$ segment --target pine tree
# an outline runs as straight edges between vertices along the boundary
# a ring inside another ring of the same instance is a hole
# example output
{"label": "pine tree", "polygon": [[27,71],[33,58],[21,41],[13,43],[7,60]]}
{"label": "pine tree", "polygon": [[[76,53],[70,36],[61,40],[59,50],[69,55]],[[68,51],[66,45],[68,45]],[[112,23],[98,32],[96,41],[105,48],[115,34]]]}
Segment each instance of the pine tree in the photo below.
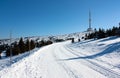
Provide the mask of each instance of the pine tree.
{"label": "pine tree", "polygon": [[14,44],[14,47],[12,49],[12,55],[17,55],[21,53],[19,52],[21,52],[19,47],[16,41]]}
{"label": "pine tree", "polygon": [[78,43],[79,42],[82,40],[78,39]]}
{"label": "pine tree", "polygon": [[29,51],[30,49],[30,42],[28,38],[25,45],[26,45],[26,51]]}
{"label": "pine tree", "polygon": [[31,50],[35,48],[35,43],[32,39],[30,42],[30,48]]}
{"label": "pine tree", "polygon": [[39,42],[37,42],[36,45],[37,48],[40,48],[41,47]]}
{"label": "pine tree", "polygon": [[110,36],[115,36],[117,29],[117,27],[113,26],[112,31],[112,35]]}
{"label": "pine tree", "polygon": [[73,37],[71,42],[74,43],[74,39]]}
{"label": "pine tree", "polygon": [[105,38],[105,30],[100,28],[99,27],[98,35],[98,39]]}
{"label": "pine tree", "polygon": [[6,51],[6,56],[9,57],[10,55],[10,47],[8,47]]}
{"label": "pine tree", "polygon": [[86,33],[85,35],[85,40],[89,39],[88,38],[88,35]]}
{"label": "pine tree", "polygon": [[22,53],[26,51],[25,48],[26,50],[25,42],[24,44],[23,38],[20,38],[19,45],[18,43],[20,50],[21,54]]}
{"label": "pine tree", "polygon": [[46,45],[52,44],[53,42],[49,40],[46,42]]}
{"label": "pine tree", "polygon": [[120,36],[120,24],[119,22],[119,26],[117,30],[117,35]]}
{"label": "pine tree", "polygon": [[44,40],[42,40],[38,43],[40,43],[40,47],[45,46],[45,44]]}
{"label": "pine tree", "polygon": [[94,30],[94,39],[98,39],[98,32],[96,28]]}

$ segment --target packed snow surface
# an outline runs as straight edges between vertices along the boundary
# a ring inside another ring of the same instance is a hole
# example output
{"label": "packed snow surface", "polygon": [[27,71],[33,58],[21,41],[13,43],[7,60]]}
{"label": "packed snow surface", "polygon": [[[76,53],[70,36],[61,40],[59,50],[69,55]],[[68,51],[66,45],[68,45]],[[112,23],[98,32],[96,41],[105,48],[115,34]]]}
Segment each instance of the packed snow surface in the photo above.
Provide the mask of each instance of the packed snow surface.
{"label": "packed snow surface", "polygon": [[[41,48],[37,51],[28,56],[27,56],[16,62],[11,65],[4,68],[0,71],[0,78],[120,78],[120,38],[118,37],[108,37],[108,38],[97,40],[89,40],[78,42],[76,42],[72,44],[71,41],[68,41],[59,43],[55,43],[51,45],[47,46]],[[2,61],[4,61],[3,59]]]}

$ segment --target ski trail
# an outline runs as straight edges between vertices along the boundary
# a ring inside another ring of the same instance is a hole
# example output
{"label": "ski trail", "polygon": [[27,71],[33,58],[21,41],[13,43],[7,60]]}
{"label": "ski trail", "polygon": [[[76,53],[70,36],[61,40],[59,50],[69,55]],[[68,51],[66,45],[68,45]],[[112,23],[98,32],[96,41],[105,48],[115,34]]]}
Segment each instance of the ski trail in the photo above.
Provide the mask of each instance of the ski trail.
{"label": "ski trail", "polygon": [[[69,76],[69,78],[83,78],[81,74],[80,74],[79,72],[79,75],[77,71],[72,69],[66,65],[65,61],[61,61],[59,60],[61,56],[61,49],[60,51],[61,46],[57,47],[56,46],[53,53],[53,57],[57,60],[56,61],[60,66],[62,66]],[[58,57],[58,55],[59,55],[59,56]],[[62,55],[62,57],[63,57],[63,56]]]}
{"label": "ski trail", "polygon": [[[102,66],[94,62],[94,61],[88,59],[80,59],[79,61],[82,62],[83,64],[89,67],[92,69],[102,74],[105,76],[109,78],[118,78],[119,77],[120,78],[120,74],[110,69],[106,68],[106,67]],[[79,55],[78,52],[77,52],[73,50],[70,47],[65,47],[66,50],[67,50],[74,55],[78,57],[80,56],[80,52],[79,52]],[[72,60],[72,58],[68,59],[69,61],[70,59]],[[82,56],[83,54],[81,54]],[[73,59],[74,60],[74,59]],[[94,60],[95,60],[95,59]]]}
{"label": "ski trail", "polygon": [[89,67],[83,64],[81,63],[83,62],[73,61],[69,61],[63,60],[61,59],[65,58],[63,59],[68,58],[75,56],[76,55],[74,55],[69,52],[67,52],[69,51],[64,48],[65,45],[61,45],[63,46],[59,46],[57,50],[56,52],[55,50],[56,54],[56,55],[53,56],[57,56],[57,60],[59,60],[59,63],[63,65],[65,67],[66,67],[67,70],[66,70],[72,77],[73,78],[87,78],[85,77],[90,78],[95,78],[93,77],[100,78],[107,78],[101,74],[98,72],[97,72]]}
{"label": "ski trail", "polygon": [[117,73],[109,69],[104,67],[93,61],[88,59],[73,59],[71,58],[78,57],[83,54],[76,52],[66,45],[70,44],[67,42],[63,42],[61,43],[56,43],[42,48],[28,57],[25,58],[15,63],[11,66],[0,71],[0,78],[120,78],[120,75]]}

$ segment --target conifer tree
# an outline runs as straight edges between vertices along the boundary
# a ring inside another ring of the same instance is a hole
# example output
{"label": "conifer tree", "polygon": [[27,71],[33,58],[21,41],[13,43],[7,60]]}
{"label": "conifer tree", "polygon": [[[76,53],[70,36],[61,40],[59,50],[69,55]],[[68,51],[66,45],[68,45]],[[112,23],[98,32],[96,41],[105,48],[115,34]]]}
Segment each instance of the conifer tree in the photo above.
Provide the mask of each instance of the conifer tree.
{"label": "conifer tree", "polygon": [[42,40],[38,43],[40,43],[40,47],[45,46],[45,44],[44,40]]}
{"label": "conifer tree", "polygon": [[73,37],[71,42],[74,43],[74,39]]}
{"label": "conifer tree", "polygon": [[30,42],[30,48],[31,50],[35,48],[35,43],[32,39]]}
{"label": "conifer tree", "polygon": [[30,42],[28,38],[25,45],[26,45],[26,51],[29,51],[30,49]]}
{"label": "conifer tree", "polygon": [[18,42],[15,42],[14,47],[12,49],[12,55],[16,55],[20,54],[20,49],[17,43]]}
{"label": "conifer tree", "polygon": [[8,47],[6,51],[6,55],[7,57],[10,56],[10,47]]}
{"label": "conifer tree", "polygon": [[46,42],[46,45],[52,44],[53,42],[49,40]]}
{"label": "conifer tree", "polygon": [[85,40],[89,39],[88,38],[88,35],[86,33],[85,35]]}
{"label": "conifer tree", "polygon": [[99,27],[98,35],[98,39],[105,38],[105,30],[100,28]]}
{"label": "conifer tree", "polygon": [[80,42],[80,39],[78,39],[78,42]]}
{"label": "conifer tree", "polygon": [[38,41],[36,44],[36,47],[40,48],[40,43]]}
{"label": "conifer tree", "polygon": [[26,51],[25,48],[26,50],[25,42],[24,44],[23,38],[20,38],[19,45],[18,43],[20,50],[21,54],[22,53]]}

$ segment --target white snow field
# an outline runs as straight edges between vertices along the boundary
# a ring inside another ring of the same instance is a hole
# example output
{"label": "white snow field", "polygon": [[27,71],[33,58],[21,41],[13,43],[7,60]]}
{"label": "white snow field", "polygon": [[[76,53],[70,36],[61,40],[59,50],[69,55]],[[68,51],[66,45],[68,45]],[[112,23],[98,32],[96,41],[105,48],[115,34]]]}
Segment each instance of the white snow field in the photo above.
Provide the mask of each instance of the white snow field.
{"label": "white snow field", "polygon": [[73,43],[73,44],[69,41],[59,43],[55,43],[51,45],[46,46],[41,48],[37,51],[32,54],[31,55],[24,58],[15,63],[10,66],[3,68],[0,72],[0,78],[120,78],[120,38],[118,37],[108,37],[108,38],[97,40],[89,40],[78,42]]}

